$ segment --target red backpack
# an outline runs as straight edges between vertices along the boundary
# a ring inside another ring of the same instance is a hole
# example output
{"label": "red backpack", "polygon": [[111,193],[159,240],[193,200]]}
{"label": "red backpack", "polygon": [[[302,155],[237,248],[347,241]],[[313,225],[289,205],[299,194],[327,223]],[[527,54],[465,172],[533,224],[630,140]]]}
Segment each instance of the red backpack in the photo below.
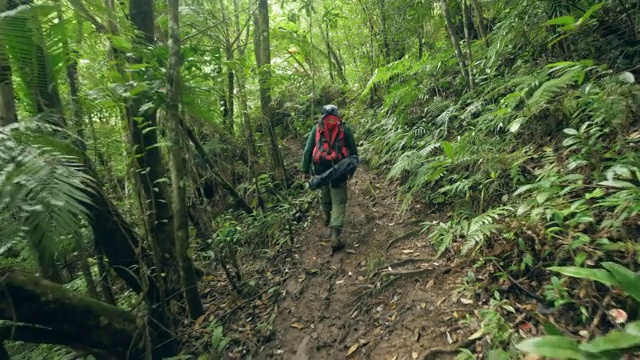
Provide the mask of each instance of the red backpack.
{"label": "red backpack", "polygon": [[313,162],[318,165],[331,166],[341,160],[348,156],[348,150],[345,145],[345,139],[344,126],[341,119],[337,115],[329,114],[320,120],[316,130],[315,139],[315,146],[312,155]]}

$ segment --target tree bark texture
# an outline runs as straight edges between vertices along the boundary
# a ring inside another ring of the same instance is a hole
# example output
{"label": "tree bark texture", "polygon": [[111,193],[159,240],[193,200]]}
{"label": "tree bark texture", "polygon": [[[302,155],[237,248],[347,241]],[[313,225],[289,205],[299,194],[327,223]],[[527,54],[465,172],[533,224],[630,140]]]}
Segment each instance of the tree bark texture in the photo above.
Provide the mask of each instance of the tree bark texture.
{"label": "tree bark texture", "polygon": [[[62,345],[81,350],[92,352],[96,350],[108,353],[115,359],[137,358],[145,354],[145,347],[140,338],[141,333],[140,328],[144,326],[144,320],[124,310],[78,294],[59,285],[33,275],[11,270],[0,272],[0,283],[3,289],[0,293],[0,317],[4,320],[26,324],[16,327],[9,326],[0,328],[0,332],[4,339]],[[165,354],[155,353],[156,358]]]}
{"label": "tree bark texture", "polygon": [[[246,140],[246,147],[249,159],[248,165],[251,169],[252,164],[251,163],[257,156],[254,138],[253,127],[249,113],[247,96],[246,91],[246,74],[245,76],[246,62],[245,51],[248,44],[250,25],[247,23],[245,41],[237,47],[239,66],[236,72],[240,112],[241,112]],[[240,6],[239,0],[233,0],[235,23],[236,32],[239,40],[237,41],[241,41]]]}
{"label": "tree bark texture", "polygon": [[271,104],[272,100],[270,83],[271,79],[271,71],[270,67],[271,63],[269,25],[269,13],[268,0],[258,0],[258,9],[254,19],[254,39],[256,55],[256,62],[259,74],[259,88],[263,123],[270,142],[270,154],[272,166],[276,179],[284,181],[286,177],[286,174],[279,147],[276,134],[271,122],[272,117]]}
{"label": "tree bark texture", "polygon": [[[143,202],[150,217],[151,230],[154,246],[159,251],[158,258],[160,270],[169,272],[175,255],[175,240],[173,228],[173,216],[161,153],[158,145],[157,114],[155,109],[145,110],[141,107],[151,99],[143,93],[133,99],[127,107],[127,118],[129,130],[130,143],[133,148],[133,160],[137,180],[144,195]],[[130,0],[129,5],[129,15],[134,26],[141,34],[139,42],[142,46],[154,44],[154,17],[153,0]],[[129,60],[133,63],[141,63],[142,59],[134,57]]]}
{"label": "tree bark texture", "polygon": [[473,59],[471,38],[469,26],[469,18],[471,17],[469,3],[468,5],[467,0],[462,0],[463,27],[464,28],[465,42],[467,50],[467,61],[468,67],[469,85],[471,91],[475,88],[475,83],[473,73]]}
{"label": "tree bark texture", "polygon": [[471,87],[470,86],[470,80],[469,75],[465,61],[464,55],[460,47],[459,40],[454,27],[452,23],[447,2],[447,0],[442,0],[440,1],[442,8],[443,15],[455,52],[456,58],[459,64],[461,71],[466,83],[467,88]]}
{"label": "tree bark texture", "polygon": [[486,47],[488,48],[490,45],[484,24],[481,5],[480,5],[478,0],[470,0],[471,2],[471,7],[472,7],[476,17],[478,30],[483,40]]}
{"label": "tree bark texture", "polygon": [[199,293],[193,264],[188,254],[189,242],[188,212],[186,196],[186,182],[182,138],[180,131],[180,114],[179,110],[180,98],[180,68],[181,64],[180,51],[179,8],[179,0],[168,0],[169,34],[169,56],[167,82],[167,109],[168,137],[170,142],[172,186],[175,210],[174,219],[175,238],[180,277],[190,317],[196,319],[203,314],[203,308]]}
{"label": "tree bark texture", "polygon": [[[11,67],[2,36],[0,36],[0,126],[8,125],[17,121],[17,116],[16,114],[14,92]],[[0,11],[5,10],[0,5]],[[0,26],[0,34],[2,33],[2,26]]]}

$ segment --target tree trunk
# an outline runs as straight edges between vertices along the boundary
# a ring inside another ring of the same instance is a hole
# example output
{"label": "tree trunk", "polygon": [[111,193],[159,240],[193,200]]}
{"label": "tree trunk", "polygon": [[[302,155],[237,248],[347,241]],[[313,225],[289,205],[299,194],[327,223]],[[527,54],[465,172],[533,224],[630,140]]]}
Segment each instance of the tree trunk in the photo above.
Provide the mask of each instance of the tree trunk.
{"label": "tree trunk", "polygon": [[[245,42],[237,46],[239,66],[236,72],[238,87],[238,93],[240,104],[240,110],[242,114],[243,124],[245,132],[248,156],[249,157],[248,164],[249,168],[253,167],[251,161],[257,158],[257,152],[254,139],[253,126],[249,115],[248,102],[246,92],[246,78],[245,74],[246,68],[246,61],[245,52],[248,41],[250,29],[249,23],[247,25]],[[238,38],[238,41],[241,41],[240,8],[239,0],[234,0],[233,2],[235,18],[235,26]]]}
{"label": "tree trunk", "polygon": [[[151,100],[145,92],[135,97],[127,107],[127,118],[129,130],[129,138],[134,156],[134,167],[137,174],[136,179],[144,195],[143,202],[151,218],[150,222],[154,249],[160,252],[157,256],[158,271],[170,273],[175,253],[175,238],[173,228],[173,216],[160,149],[158,145],[157,120],[157,114],[155,109],[144,110],[143,106]],[[136,29],[140,31],[142,35],[138,42],[142,46],[154,45],[154,18],[153,0],[130,0],[129,5],[129,13],[131,21]],[[143,62],[141,58],[131,57],[130,62],[134,64]]]}
{"label": "tree trunk", "polygon": [[470,0],[473,9],[475,14],[475,16],[477,19],[477,27],[480,34],[487,49],[490,45],[487,35],[483,20],[482,11],[481,5],[479,4],[478,0]]}
{"label": "tree trunk", "polygon": [[473,90],[475,87],[473,72],[473,61],[472,46],[469,25],[470,9],[467,0],[462,0],[463,27],[464,29],[465,41],[467,49],[467,58],[469,82],[470,90]]}
{"label": "tree trunk", "polygon": [[95,281],[92,274],[90,265],[89,265],[86,254],[82,254],[80,261],[80,265],[86,285],[88,293],[92,298],[100,300],[99,294],[97,290]]}
{"label": "tree trunk", "polygon": [[[93,352],[98,349],[118,359],[143,357],[146,349],[140,338],[140,328],[144,327],[144,320],[124,310],[78,294],[61,286],[38,277],[16,271],[6,270],[1,273],[0,280],[3,290],[0,296],[0,318],[7,321],[24,323],[16,326],[3,326],[0,331],[4,339],[40,343],[63,345],[83,351]],[[154,353],[154,359],[172,354],[158,352]]]}
{"label": "tree trunk", "polygon": [[[234,117],[235,99],[234,95],[235,89],[235,82],[234,84],[235,77],[234,72],[230,63],[227,70],[227,104],[228,110],[226,120],[226,124],[228,132],[232,135],[235,133],[234,128]],[[233,50],[232,45],[228,39],[225,48],[227,62],[231,63],[234,61]]]}
{"label": "tree trunk", "polygon": [[[0,126],[8,125],[17,121],[17,117],[16,112],[11,67],[2,36],[0,35]],[[0,5],[0,12],[4,10],[4,6]],[[0,34],[2,33],[2,28],[0,25]],[[0,0],[1,2],[6,0]]]}
{"label": "tree trunk", "polygon": [[270,142],[270,150],[272,170],[274,172],[276,179],[286,182],[286,173],[279,148],[276,134],[271,122],[272,117],[271,104],[271,88],[270,84],[271,76],[271,71],[270,69],[271,61],[269,31],[269,15],[268,0],[258,0],[258,10],[254,18],[254,37],[256,57],[256,62],[259,74],[260,100],[264,127]]}
{"label": "tree trunk", "polygon": [[448,7],[447,0],[440,0],[442,8],[443,15],[455,52],[456,57],[460,67],[461,72],[465,80],[467,88],[470,88],[470,81],[469,75],[465,61],[464,56],[460,47],[458,38],[451,20]]}
{"label": "tree trunk", "polygon": [[188,212],[185,188],[186,184],[184,160],[180,130],[180,114],[179,110],[180,98],[180,68],[181,64],[180,51],[179,8],[179,0],[168,0],[169,39],[169,56],[167,76],[167,130],[171,153],[171,167],[173,196],[175,205],[174,223],[177,255],[182,286],[190,316],[194,320],[203,314],[203,308],[197,286],[197,281],[193,264],[188,254],[189,242]]}
{"label": "tree trunk", "polygon": [[35,244],[33,251],[35,252],[37,262],[38,270],[41,276],[50,281],[60,284],[62,283],[62,275],[55,260],[54,256],[51,252],[51,250],[45,247],[39,246],[41,244]]}
{"label": "tree trunk", "polygon": [[110,281],[109,270],[104,262],[104,254],[97,248],[95,249],[96,255],[96,259],[98,270],[100,282],[100,286],[103,300],[108,304],[112,305],[116,305],[116,303],[112,290]]}
{"label": "tree trunk", "polygon": [[252,209],[237,192],[233,186],[221,176],[215,165],[211,160],[191,129],[187,125],[180,117],[180,122],[181,126],[194,146],[197,152],[209,168],[217,182],[227,190],[232,198],[236,201],[236,205],[248,214],[254,213]]}

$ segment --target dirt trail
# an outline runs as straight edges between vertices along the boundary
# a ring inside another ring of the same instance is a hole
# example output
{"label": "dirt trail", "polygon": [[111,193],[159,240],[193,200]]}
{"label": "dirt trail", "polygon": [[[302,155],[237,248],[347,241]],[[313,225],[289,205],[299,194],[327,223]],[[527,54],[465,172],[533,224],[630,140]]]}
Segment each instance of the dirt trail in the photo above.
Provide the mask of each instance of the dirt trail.
{"label": "dirt trail", "polygon": [[[297,237],[294,249],[294,274],[283,287],[284,295],[278,305],[274,340],[261,350],[258,359],[394,359],[398,360],[420,358],[426,350],[438,347],[450,347],[449,343],[465,340],[469,334],[458,326],[456,317],[473,311],[473,306],[460,304],[455,297],[455,289],[467,270],[454,264],[444,259],[433,262],[433,253],[424,236],[412,236],[396,241],[386,250],[390,241],[418,227],[418,222],[424,220],[419,208],[415,208],[400,220],[396,213],[396,196],[385,182],[362,166],[349,183],[348,224],[344,232],[347,249],[332,256],[329,242],[330,230],[322,225],[319,206],[315,206],[308,225]],[[391,270],[387,265],[405,259],[420,260],[390,268],[393,272],[422,271],[419,276],[403,276],[388,286],[382,286],[390,278],[380,275]],[[449,358],[442,355],[429,358]]]}

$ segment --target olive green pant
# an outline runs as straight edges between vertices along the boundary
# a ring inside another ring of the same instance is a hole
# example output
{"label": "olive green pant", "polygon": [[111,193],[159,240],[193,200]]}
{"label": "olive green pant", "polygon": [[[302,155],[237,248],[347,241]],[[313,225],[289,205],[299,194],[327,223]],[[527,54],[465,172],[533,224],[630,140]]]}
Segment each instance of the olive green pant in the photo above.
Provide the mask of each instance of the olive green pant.
{"label": "olive green pant", "polygon": [[322,187],[321,194],[322,208],[325,213],[331,213],[330,227],[334,227],[343,228],[346,218],[346,204],[348,199],[347,188],[347,182],[342,182],[335,188],[328,186]]}

